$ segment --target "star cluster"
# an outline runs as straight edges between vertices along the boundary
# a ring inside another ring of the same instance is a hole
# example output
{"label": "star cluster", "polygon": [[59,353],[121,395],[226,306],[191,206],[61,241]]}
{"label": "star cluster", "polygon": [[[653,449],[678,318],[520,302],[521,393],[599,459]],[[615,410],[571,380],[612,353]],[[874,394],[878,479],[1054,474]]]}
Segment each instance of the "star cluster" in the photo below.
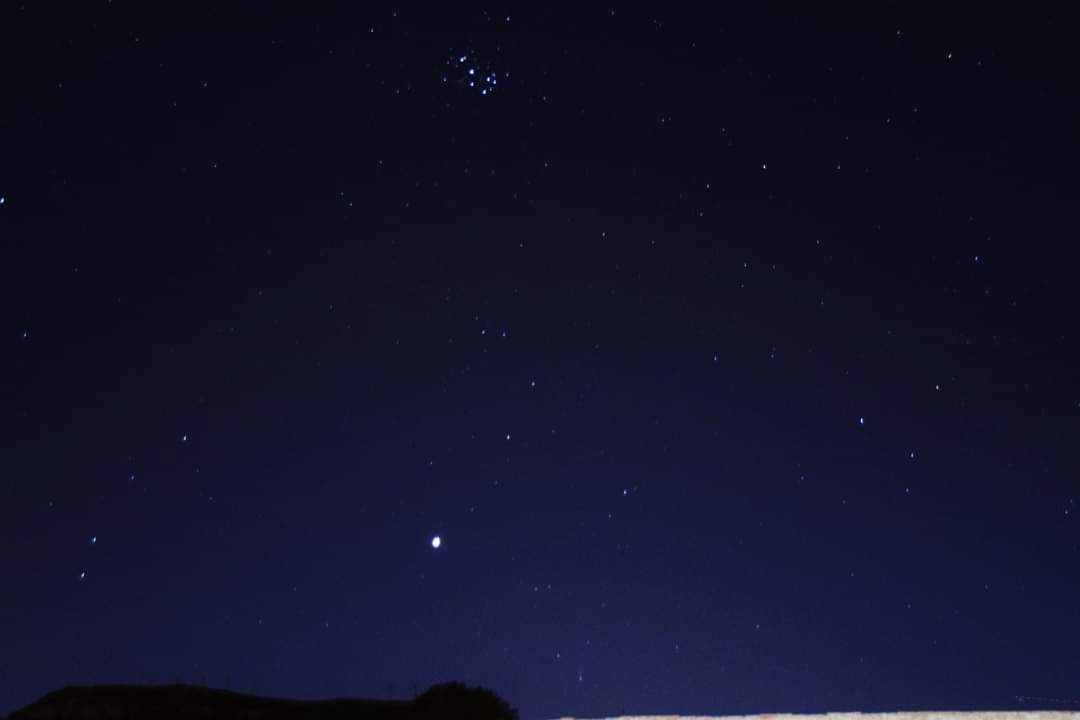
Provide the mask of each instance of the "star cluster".
{"label": "star cluster", "polygon": [[[491,65],[481,62],[474,51],[470,51],[462,53],[453,53],[446,63],[448,67],[447,73],[442,76],[442,82],[447,83],[452,82],[483,97],[493,94],[499,89],[500,76]],[[503,72],[501,78],[504,82],[509,78],[509,72]]]}

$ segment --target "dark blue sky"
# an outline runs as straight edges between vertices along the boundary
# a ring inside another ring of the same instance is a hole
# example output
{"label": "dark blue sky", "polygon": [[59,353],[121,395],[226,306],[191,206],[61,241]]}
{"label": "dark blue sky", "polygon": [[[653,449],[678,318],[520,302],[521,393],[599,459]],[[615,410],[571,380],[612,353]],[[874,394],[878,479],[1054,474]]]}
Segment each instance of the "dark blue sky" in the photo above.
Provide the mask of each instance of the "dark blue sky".
{"label": "dark blue sky", "polygon": [[1068,27],[1048,9],[922,11],[900,2],[863,10],[776,3],[713,11],[622,5],[559,10],[385,8],[112,2],[7,4],[0,8],[0,180],[2,449],[0,464],[0,712],[68,683],[185,681],[279,696],[397,696],[452,678],[497,690],[529,720],[566,715],[1080,708],[1080,351],[1075,212],[1078,116]]}

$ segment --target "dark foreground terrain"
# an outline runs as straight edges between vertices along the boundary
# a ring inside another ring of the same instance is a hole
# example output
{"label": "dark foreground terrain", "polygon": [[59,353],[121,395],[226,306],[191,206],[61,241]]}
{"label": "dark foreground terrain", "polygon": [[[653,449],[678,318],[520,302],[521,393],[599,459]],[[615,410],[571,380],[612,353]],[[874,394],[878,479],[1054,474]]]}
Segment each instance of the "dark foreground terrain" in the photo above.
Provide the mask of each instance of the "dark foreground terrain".
{"label": "dark foreground terrain", "polygon": [[480,688],[470,688],[460,683],[448,683],[433,687],[413,700],[338,699],[307,701],[261,697],[190,685],[139,686],[109,685],[65,688],[51,693],[9,715],[7,720],[274,720],[435,720],[439,718],[453,718],[457,720],[518,720],[516,711],[491,691]]}

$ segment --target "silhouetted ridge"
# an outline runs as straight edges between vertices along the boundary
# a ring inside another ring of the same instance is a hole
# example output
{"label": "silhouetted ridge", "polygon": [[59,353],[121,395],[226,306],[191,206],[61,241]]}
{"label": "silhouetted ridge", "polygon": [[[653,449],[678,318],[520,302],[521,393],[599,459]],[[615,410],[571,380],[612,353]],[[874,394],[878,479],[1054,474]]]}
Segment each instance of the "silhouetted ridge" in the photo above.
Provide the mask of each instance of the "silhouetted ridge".
{"label": "silhouetted ridge", "polygon": [[263,697],[191,685],[137,686],[117,685],[73,686],[52,692],[8,716],[8,720],[376,720],[517,720],[517,711],[495,693],[482,688],[470,688],[461,683],[447,683],[434,686],[413,700],[337,699],[310,701]]}

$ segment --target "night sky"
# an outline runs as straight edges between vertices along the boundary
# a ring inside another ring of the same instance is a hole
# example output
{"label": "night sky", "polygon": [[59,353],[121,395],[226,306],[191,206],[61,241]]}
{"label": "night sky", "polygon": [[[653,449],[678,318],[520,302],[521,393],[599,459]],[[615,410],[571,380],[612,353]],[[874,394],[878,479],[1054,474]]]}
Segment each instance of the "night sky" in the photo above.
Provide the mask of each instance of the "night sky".
{"label": "night sky", "polygon": [[280,697],[411,697],[436,681],[459,680],[496,690],[531,720],[566,715],[1080,708],[1080,277],[1076,210],[1080,148],[1072,27],[1052,8],[921,10],[902,2],[865,9],[758,3],[693,12],[666,4],[555,9],[276,4],[107,2],[45,3],[0,4],[0,393],[0,713],[66,684],[190,682]]}

